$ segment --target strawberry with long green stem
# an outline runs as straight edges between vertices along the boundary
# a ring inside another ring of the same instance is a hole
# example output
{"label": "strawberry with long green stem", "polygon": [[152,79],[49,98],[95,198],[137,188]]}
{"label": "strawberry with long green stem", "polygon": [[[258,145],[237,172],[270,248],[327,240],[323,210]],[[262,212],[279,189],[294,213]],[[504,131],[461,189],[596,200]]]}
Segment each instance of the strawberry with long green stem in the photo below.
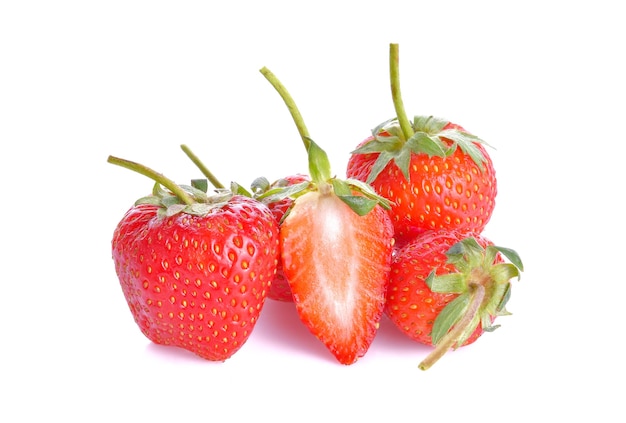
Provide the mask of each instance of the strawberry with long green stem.
{"label": "strawberry with long green stem", "polygon": [[294,201],[280,227],[281,251],[283,270],[290,286],[299,317],[306,326],[326,347],[341,364],[350,365],[366,354],[376,334],[383,312],[390,267],[393,239],[393,227],[385,208],[390,205],[362,181],[333,178],[328,156],[309,136],[299,111],[287,90],[266,67],[261,72],[281,96],[290,111],[308,154],[310,182],[292,194]]}
{"label": "strawberry with long green stem", "polygon": [[422,232],[437,229],[468,231],[480,233],[489,221],[494,210],[497,185],[493,164],[483,141],[454,123],[430,116],[415,116],[412,121],[407,118],[402,99],[399,80],[399,49],[397,44],[390,44],[389,59],[392,98],[397,117],[378,125],[372,132],[371,136],[360,143],[349,159],[346,176],[369,182],[379,194],[389,199],[392,205],[390,212],[399,244],[405,243]]}
{"label": "strawberry with long green stem", "polygon": [[149,177],[155,181],[152,195],[139,199],[125,214],[115,229],[112,241],[112,254],[117,275],[134,320],[144,335],[154,343],[179,347],[211,361],[225,361],[241,348],[251,335],[265,302],[268,288],[274,276],[279,256],[279,227],[269,209],[259,201],[224,190],[212,196],[192,186],[178,185],[161,174],[134,162],[110,156],[107,162],[124,167]]}

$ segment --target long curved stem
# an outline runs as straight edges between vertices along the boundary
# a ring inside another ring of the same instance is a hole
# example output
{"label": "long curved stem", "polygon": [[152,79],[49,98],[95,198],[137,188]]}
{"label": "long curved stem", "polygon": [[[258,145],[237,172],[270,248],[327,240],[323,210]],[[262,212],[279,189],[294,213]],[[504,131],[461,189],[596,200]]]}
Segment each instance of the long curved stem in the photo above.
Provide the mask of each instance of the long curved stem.
{"label": "long curved stem", "polygon": [[397,117],[402,131],[407,141],[414,133],[411,123],[407,117],[404,107],[400,88],[399,65],[399,48],[398,44],[394,44],[390,44],[389,60],[391,89],[393,102]]}
{"label": "long curved stem", "polygon": [[183,144],[181,148],[185,153],[199,169],[203,174],[211,183],[214,187],[220,189],[224,188],[224,186],[210,171],[202,162],[191,150],[189,147]]}
{"label": "long curved stem", "polygon": [[112,156],[109,156],[107,162],[126,168],[148,177],[168,189],[187,205],[191,205],[197,202],[190,196],[179,186],[175,182],[161,174],[145,166],[135,162]]}
{"label": "long curved stem", "polygon": [[304,144],[306,150],[308,151],[310,144],[310,136],[307,128],[295,102],[287,90],[279,80],[266,66],[259,70],[272,85],[280,95],[288,108],[295,123]]}
{"label": "long curved stem", "polygon": [[451,331],[446,334],[440,341],[435,348],[418,366],[422,370],[427,370],[433,365],[451,348],[452,348],[459,338],[468,328],[476,316],[485,296],[485,288],[482,284],[471,283],[470,287],[473,291],[467,311]]}

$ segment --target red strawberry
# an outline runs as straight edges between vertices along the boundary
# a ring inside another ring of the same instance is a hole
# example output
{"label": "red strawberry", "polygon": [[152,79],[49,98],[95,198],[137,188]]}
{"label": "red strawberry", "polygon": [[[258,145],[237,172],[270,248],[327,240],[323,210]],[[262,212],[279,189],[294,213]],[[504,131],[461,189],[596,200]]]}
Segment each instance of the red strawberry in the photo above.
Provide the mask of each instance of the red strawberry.
{"label": "red strawberry", "polygon": [[480,139],[466,131],[460,126],[441,119],[417,116],[412,122],[407,119],[401,102],[397,66],[397,45],[391,44],[391,59],[392,91],[398,117],[382,124],[373,130],[373,135],[362,142],[349,158],[346,175],[367,182],[381,195],[389,199],[392,205],[390,212],[398,241],[402,243],[427,230],[440,229],[450,229],[480,233],[489,221],[494,210],[497,187],[493,164]]}
{"label": "red strawberry", "polygon": [[[238,351],[250,336],[264,304],[269,284],[274,276],[279,255],[279,239],[278,224],[267,207],[255,199],[224,192],[219,195],[209,196],[197,189],[179,186],[141,165],[109,156],[109,162],[138,171],[158,181],[153,195],[140,200],[129,210],[116,227],[112,242],[112,253],[116,271],[124,294],[136,323],[147,338],[158,344],[177,346],[190,351],[208,360],[224,361]],[[170,190],[163,190],[161,184]]]}
{"label": "red strawberry", "polygon": [[[309,181],[309,176],[302,174],[295,174],[277,180],[271,183],[264,177],[260,177],[254,180],[251,186],[252,193],[249,192],[240,185],[235,182],[231,183],[231,191],[240,193],[246,196],[258,199],[268,206],[279,225],[287,211],[291,207],[293,200],[281,189],[287,187],[297,185],[301,183]],[[283,273],[281,261],[279,259],[275,276],[269,287],[267,297],[279,301],[292,302],[292,295],[288,283]],[[181,148],[186,154],[202,172],[206,179],[192,181],[194,187],[209,180],[216,189],[221,190],[225,188],[223,184],[216,178],[199,158],[193,153],[189,147],[183,144]],[[279,189],[281,193],[277,200],[273,195]],[[206,192],[207,187],[203,185],[202,189]]]}
{"label": "red strawberry", "polygon": [[[292,293],[287,280],[284,274],[282,263],[280,260],[277,267],[276,275],[273,280],[268,293],[268,297],[274,300],[288,302],[293,301]],[[285,197],[277,201],[268,200],[263,202],[267,205],[279,224],[281,223],[287,212],[293,204],[293,200],[289,197]],[[279,188],[297,185],[309,181],[308,175],[300,174],[295,174],[280,179],[271,184],[268,189],[273,190]],[[256,197],[261,197],[261,201],[264,200],[261,194]]]}
{"label": "red strawberry", "polygon": [[[511,290],[510,278],[519,277],[524,266],[515,251],[493,245],[491,241],[482,236],[476,235],[471,236],[457,231],[427,231],[398,250],[394,256],[387,296],[385,313],[402,332],[413,340],[429,345],[436,345],[436,350],[419,366],[424,370],[428,368],[450,349],[472,343],[485,331],[491,331],[498,326],[491,326],[497,316],[508,314],[505,309]],[[501,255],[506,256],[512,263],[505,263]]]}
{"label": "red strawberry", "polygon": [[386,289],[389,275],[393,240],[393,229],[389,216],[382,207],[389,205],[367,185],[358,181],[343,181],[332,177],[329,160],[325,152],[309,138],[295,104],[284,88],[265,67],[262,72],[282,96],[292,114],[308,152],[310,181],[300,192],[290,194],[296,199],[280,227],[281,253],[284,273],[288,281],[300,319],[341,364],[351,365],[366,353],[376,334],[383,313]]}

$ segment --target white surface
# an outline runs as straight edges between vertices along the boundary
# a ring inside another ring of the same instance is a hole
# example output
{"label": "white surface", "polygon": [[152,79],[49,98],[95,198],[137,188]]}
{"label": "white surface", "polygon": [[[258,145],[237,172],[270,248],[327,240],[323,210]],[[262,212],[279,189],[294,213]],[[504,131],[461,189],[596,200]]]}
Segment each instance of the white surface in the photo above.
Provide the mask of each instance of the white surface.
{"label": "white surface", "polygon": [[[2,359],[0,363],[0,421],[150,421],[243,421],[259,414],[266,421],[448,421],[489,417],[520,421],[580,420],[610,422],[623,418],[619,388],[626,375],[620,347],[624,321],[620,308],[625,294],[622,262],[624,173],[622,159],[624,106],[623,17],[616,2],[393,2],[312,2],[307,5],[273,2],[211,2],[113,1],[3,2],[0,6],[0,170],[3,183],[2,229]],[[139,161],[182,183],[197,175],[178,145],[187,143],[224,182],[234,179],[246,185],[262,173],[271,179],[306,170],[305,154],[286,107],[258,70],[266,65],[282,80],[298,103],[313,139],[329,152],[335,173],[343,175],[349,151],[376,125],[394,115],[388,83],[388,43],[399,42],[403,94],[408,114],[434,114],[457,122],[498,148],[492,154],[499,180],[496,210],[486,232],[496,243],[517,249],[527,266],[521,281],[515,284],[509,308],[513,315],[498,320],[502,327],[468,347],[449,354],[426,373],[416,368],[429,349],[406,340],[385,321],[368,354],[353,366],[340,366],[300,324],[292,306],[269,301],[248,343],[227,363],[208,363],[182,351],[152,345],[138,331],[125,304],[109,253],[113,228],[133,201],[152,187],[148,179],[105,162],[109,154]]]}

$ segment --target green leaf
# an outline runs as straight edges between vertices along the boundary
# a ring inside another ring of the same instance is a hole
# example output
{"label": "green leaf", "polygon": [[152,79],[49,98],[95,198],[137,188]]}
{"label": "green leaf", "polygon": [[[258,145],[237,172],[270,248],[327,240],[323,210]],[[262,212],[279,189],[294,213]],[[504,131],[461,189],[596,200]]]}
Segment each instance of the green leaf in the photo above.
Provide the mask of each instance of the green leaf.
{"label": "green leaf", "polygon": [[399,128],[397,116],[392,118],[387,120],[388,121],[383,122],[377,126],[371,131],[373,136],[376,137],[382,132],[389,132],[385,130],[385,128],[391,126],[391,124],[395,123],[394,127],[395,126]]}
{"label": "green leaf", "polygon": [[166,195],[168,196],[164,196],[160,199],[160,203],[163,207],[168,208],[174,205],[184,205],[178,197],[174,195]]}
{"label": "green leaf", "polygon": [[359,147],[351,152],[351,154],[360,154],[379,153],[385,151],[393,151],[399,149],[402,145],[402,141],[398,137],[394,136],[380,136],[375,139],[364,144]]}
{"label": "green leaf", "polygon": [[161,200],[161,198],[151,195],[137,199],[134,204],[137,205],[145,204],[157,206],[161,206],[162,205]]}
{"label": "green leaf", "polygon": [[511,296],[511,285],[512,284],[508,283],[504,286],[504,291],[501,295],[501,299],[496,308],[496,312],[498,315],[507,314],[511,314],[506,311],[506,305],[508,302]]}
{"label": "green leaf", "polygon": [[438,136],[445,138],[453,142],[478,165],[481,170],[484,169],[484,164],[486,159],[482,151],[477,146],[477,144],[484,143],[480,138],[466,132],[462,132],[456,129],[448,129],[440,132]]}
{"label": "green leaf", "polygon": [[256,177],[251,184],[251,188],[252,192],[256,195],[259,195],[268,191],[271,187],[271,185],[269,181],[266,177]]}
{"label": "green leaf", "polygon": [[492,323],[491,316],[489,313],[482,313],[481,316],[481,328],[486,332],[492,332],[501,326],[499,324],[495,325]]}
{"label": "green leaf", "polygon": [[152,192],[154,196],[161,197],[167,196],[169,195],[173,195],[170,191],[165,189],[160,183],[156,182],[153,187],[153,188]]}
{"label": "green leaf", "polygon": [[338,196],[341,200],[360,216],[362,216],[368,213],[379,203],[378,198],[370,198],[363,195],[354,195],[351,185],[348,181],[332,178],[331,183],[333,187],[334,194]]}
{"label": "green leaf", "polygon": [[265,192],[260,195],[256,196],[256,199],[266,204],[278,202],[286,198],[290,198],[294,199],[299,196],[306,191],[307,191],[311,182],[305,181],[300,183],[286,186],[277,186]]}
{"label": "green leaf", "polygon": [[191,182],[191,186],[202,191],[202,192],[207,193],[208,191],[208,180],[206,179],[192,179]]}
{"label": "green leaf", "polygon": [[433,277],[428,286],[433,292],[442,293],[459,293],[463,292],[467,289],[466,278],[464,274],[458,273],[452,273],[448,274],[445,274]]}
{"label": "green leaf", "polygon": [[203,191],[191,185],[180,185],[181,190],[182,189],[189,194],[194,199],[199,202],[207,202],[207,195],[206,191]]}
{"label": "green leaf", "polygon": [[[368,176],[367,181],[368,184],[371,184],[385,168],[388,163],[394,160],[395,155],[388,151],[382,151],[377,158],[372,167]],[[408,177],[408,166],[405,170],[401,169],[405,175],[405,178]]]}
{"label": "green leaf", "polygon": [[178,204],[173,204],[168,206],[166,209],[166,216],[172,216],[177,214],[185,210],[186,206],[187,205],[183,204],[177,203]]}
{"label": "green leaf", "polygon": [[447,147],[439,138],[430,136],[423,132],[415,132],[412,137],[407,140],[407,145],[410,151],[416,154],[424,153],[431,157],[435,156],[444,157],[446,156]]}
{"label": "green leaf", "polygon": [[386,198],[376,193],[376,191],[370,185],[365,182],[353,178],[349,178],[344,181],[349,184],[351,188],[356,190],[360,192],[367,197],[371,199],[375,200],[384,208],[388,210],[391,208],[391,202]]}
{"label": "green leaf", "polygon": [[428,134],[433,135],[437,134],[442,131],[445,126],[449,123],[449,121],[439,118],[432,116],[414,116],[413,124],[413,128],[415,132],[424,132]]}
{"label": "green leaf", "polygon": [[448,263],[455,265],[460,271],[464,271],[471,267],[475,267],[481,263],[484,256],[484,248],[477,242],[475,238],[470,236],[456,243],[450,247],[446,253],[448,259]]}
{"label": "green leaf", "polygon": [[432,342],[436,345],[450,330],[460,319],[467,309],[469,304],[470,298],[469,292],[465,292],[454,299],[441,311],[435,320],[431,334]]}
{"label": "green leaf", "polygon": [[360,216],[363,216],[370,212],[379,202],[361,195],[337,195],[335,191],[336,195],[356,213]]}
{"label": "green leaf", "polygon": [[524,271],[524,267],[521,259],[519,255],[515,250],[508,248],[496,246],[491,247],[496,250],[506,257],[511,263],[517,267],[520,271]]}
{"label": "green leaf", "polygon": [[352,195],[352,191],[349,184],[345,181],[334,178],[331,181],[333,188],[334,193],[338,196],[350,196]]}
{"label": "green leaf", "polygon": [[375,139],[380,140],[391,138],[397,138],[402,145],[406,139],[404,134],[397,118],[395,118],[388,121],[382,126],[378,132],[374,134]]}
{"label": "green leaf", "polygon": [[410,175],[409,171],[412,153],[410,149],[410,145],[407,144],[400,149],[392,153],[393,155],[393,159],[396,165],[401,171],[406,181],[410,181]]}
{"label": "green leaf", "polygon": [[515,278],[520,279],[520,272],[518,268],[514,265],[510,263],[500,263],[495,265],[490,269],[489,273],[492,279],[497,283],[506,283],[510,281],[510,279]]}
{"label": "green leaf", "polygon": [[251,193],[245,188],[241,185],[235,182],[231,182],[230,187],[230,191],[235,195],[240,195],[245,196],[251,198],[253,197]]}
{"label": "green leaf", "polygon": [[310,142],[308,150],[309,169],[309,173],[312,180],[317,183],[322,183],[328,181],[331,177],[331,168],[329,159],[325,151],[318,146],[313,140],[309,139]]}

